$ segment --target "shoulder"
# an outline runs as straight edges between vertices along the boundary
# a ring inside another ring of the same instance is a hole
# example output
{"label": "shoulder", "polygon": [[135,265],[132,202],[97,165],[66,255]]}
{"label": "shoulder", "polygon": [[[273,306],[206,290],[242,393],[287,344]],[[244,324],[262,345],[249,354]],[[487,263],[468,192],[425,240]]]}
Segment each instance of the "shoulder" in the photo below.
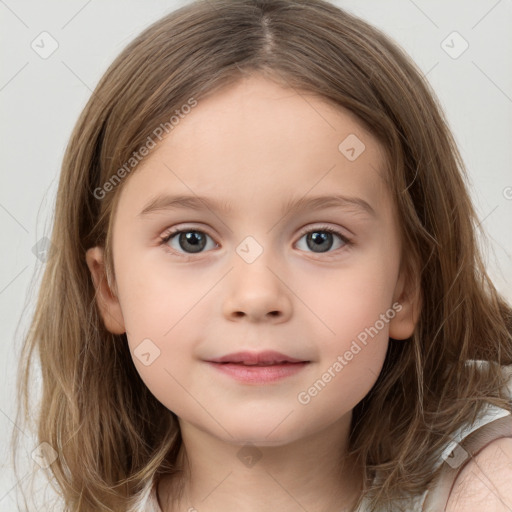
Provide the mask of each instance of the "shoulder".
{"label": "shoulder", "polygon": [[512,508],[512,438],[505,437],[493,441],[476,455],[462,470],[455,481],[446,508],[446,512],[473,512],[478,504],[479,511],[484,509],[488,512],[510,512]]}

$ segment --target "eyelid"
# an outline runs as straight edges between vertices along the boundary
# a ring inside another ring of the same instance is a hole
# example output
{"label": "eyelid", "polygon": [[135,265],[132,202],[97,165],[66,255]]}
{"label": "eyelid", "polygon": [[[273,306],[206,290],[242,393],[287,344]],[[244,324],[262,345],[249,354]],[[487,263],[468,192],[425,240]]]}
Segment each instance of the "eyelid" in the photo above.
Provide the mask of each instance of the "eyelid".
{"label": "eyelid", "polygon": [[196,231],[203,232],[211,238],[214,239],[214,236],[211,235],[207,228],[201,225],[193,225],[195,226],[187,225],[183,225],[179,224],[168,228],[157,238],[161,241],[167,239],[167,240],[175,234],[185,231]]}
{"label": "eyelid", "polygon": [[300,230],[299,235],[299,239],[306,234],[316,231],[324,231],[329,232],[335,234],[339,236],[343,239],[343,241],[347,243],[351,243],[352,237],[344,234],[342,228],[337,227],[333,227],[329,225],[325,224],[317,225],[318,226],[308,224]]}

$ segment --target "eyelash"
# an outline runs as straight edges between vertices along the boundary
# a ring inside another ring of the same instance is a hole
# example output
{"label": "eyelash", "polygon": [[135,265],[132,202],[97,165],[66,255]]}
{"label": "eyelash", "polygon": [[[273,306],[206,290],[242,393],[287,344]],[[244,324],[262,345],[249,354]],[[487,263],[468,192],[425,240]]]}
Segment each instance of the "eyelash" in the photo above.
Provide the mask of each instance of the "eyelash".
{"label": "eyelash", "polygon": [[[342,250],[354,245],[352,240],[337,230],[327,226],[318,226],[320,227],[311,228],[301,231],[299,241],[304,235],[315,232],[327,232],[338,236],[343,241],[344,245],[334,251],[328,251],[325,253],[312,253],[320,255],[325,254],[330,254],[337,251]],[[177,234],[185,232],[196,232],[204,234],[213,239],[208,233],[202,230],[193,228],[185,228],[175,229],[168,231],[161,235],[159,245],[165,245]],[[202,253],[184,253],[178,252],[166,245],[165,249],[172,253],[189,259],[196,255],[204,254]]]}

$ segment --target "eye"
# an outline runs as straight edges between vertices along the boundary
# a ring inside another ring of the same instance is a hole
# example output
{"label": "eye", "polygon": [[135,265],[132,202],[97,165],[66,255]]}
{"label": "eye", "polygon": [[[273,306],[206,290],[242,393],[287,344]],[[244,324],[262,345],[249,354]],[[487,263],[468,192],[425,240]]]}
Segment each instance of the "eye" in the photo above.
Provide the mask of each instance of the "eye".
{"label": "eye", "polygon": [[316,228],[303,231],[301,235],[301,239],[306,235],[306,246],[314,252],[317,253],[323,253],[328,251],[332,248],[333,242],[333,236],[338,237],[341,241],[341,248],[351,245],[351,241],[345,236],[343,234],[332,228],[327,226],[321,226]]}
{"label": "eye", "polygon": [[[212,238],[203,231],[194,229],[183,229],[181,230],[174,230],[163,235],[161,242],[162,245],[167,244],[170,242],[175,242],[175,246],[170,246],[174,251],[180,253],[180,247],[184,250],[186,254],[194,254],[199,253],[204,249],[207,244],[207,238]],[[175,238],[177,240],[171,240]],[[175,248],[177,244],[178,248]]]}
{"label": "eye", "polygon": [[[208,239],[213,240],[208,234],[201,230],[189,228],[191,229],[175,229],[162,235],[161,240],[161,245],[167,245],[171,248],[173,252],[180,254],[197,254],[203,252],[207,244]],[[301,234],[300,240],[306,236],[306,247],[316,253],[322,253],[330,251],[334,243],[333,239],[337,237],[341,242],[338,248],[342,248],[351,245],[351,241],[341,233],[331,227],[325,226],[321,226],[313,229],[304,230]],[[213,247],[218,247],[218,244],[214,244]]]}

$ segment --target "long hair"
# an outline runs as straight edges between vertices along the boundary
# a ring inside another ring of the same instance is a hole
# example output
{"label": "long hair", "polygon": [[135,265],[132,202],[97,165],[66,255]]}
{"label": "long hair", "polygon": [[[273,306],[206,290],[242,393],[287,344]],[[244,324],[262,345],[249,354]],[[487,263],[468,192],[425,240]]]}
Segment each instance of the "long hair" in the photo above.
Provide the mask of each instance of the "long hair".
{"label": "long hair", "polygon": [[[162,474],[180,472],[177,456],[182,441],[176,415],[163,406],[147,389],[133,364],[125,334],[115,335],[105,329],[96,302],[95,289],[85,259],[86,249],[98,245],[105,248],[108,280],[114,282],[111,247],[112,222],[121,189],[137,168],[134,155],[160,132],[172,129],[171,115],[251,73],[259,73],[285,87],[315,94],[354,113],[385,149],[388,185],[399,214],[404,263],[420,280],[422,309],[414,334],[406,341],[391,340],[382,371],[370,392],[354,409],[349,448],[365,466],[364,494],[375,509],[398,497],[422,493],[435,476],[435,464],[451,435],[460,427],[474,420],[487,402],[512,411],[511,404],[504,392],[505,377],[500,367],[512,364],[512,310],[497,292],[487,274],[478,247],[478,222],[469,196],[465,167],[436,96],[418,67],[400,47],[368,23],[323,0],[212,0],[192,2],[158,20],[132,41],[113,62],[99,82],[77,122],[64,155],[56,201],[51,244],[30,329],[24,338],[18,375],[19,403],[17,422],[26,421],[30,410],[30,370],[35,361],[40,363],[42,388],[35,421],[38,443],[48,443],[58,457],[48,466],[48,475],[70,512],[126,511],[135,505]],[[13,448],[20,436],[14,428]]]}

